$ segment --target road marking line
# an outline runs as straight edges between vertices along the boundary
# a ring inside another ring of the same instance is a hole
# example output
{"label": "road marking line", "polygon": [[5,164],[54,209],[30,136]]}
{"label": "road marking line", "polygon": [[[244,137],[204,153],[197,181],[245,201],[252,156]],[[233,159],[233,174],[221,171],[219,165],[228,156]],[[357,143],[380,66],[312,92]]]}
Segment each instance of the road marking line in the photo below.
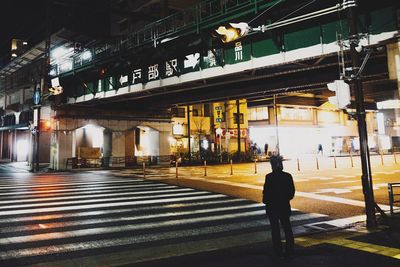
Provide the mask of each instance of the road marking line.
{"label": "road marking line", "polygon": [[[400,249],[363,242],[348,239],[344,238],[323,239],[304,237],[296,238],[296,244],[305,247],[313,246],[323,244],[331,244],[343,247],[352,249],[366,252],[396,259],[400,259]],[[355,236],[361,236],[358,234],[354,235]]]}
{"label": "road marking line", "polygon": [[[299,196],[314,199],[326,201],[333,202],[350,205],[362,207],[365,207],[365,202],[363,201],[356,200],[337,197],[332,196],[320,195],[314,193],[302,192],[296,192],[296,196]],[[384,210],[390,210],[390,206],[382,204],[377,204]]]}
{"label": "road marking line", "polygon": [[[110,186],[98,186],[100,187],[95,186],[91,187],[87,186],[78,188],[68,189],[58,189],[35,191],[29,191],[23,190],[23,197],[35,197],[35,195],[50,194],[54,195],[56,194],[60,196],[63,195],[74,195],[74,193],[81,194],[92,194],[101,192],[105,192],[121,190],[141,190],[149,188],[154,189],[167,189],[178,188],[178,186],[173,185],[157,184],[159,185],[149,184],[142,185],[132,185]],[[14,196],[21,197],[21,191],[14,191],[5,193],[1,192],[0,195],[1,197],[6,196],[11,196],[6,198],[11,200]],[[1,185],[0,188],[1,191]]]}
{"label": "road marking line", "polygon": [[[189,190],[186,190],[182,192],[178,192],[179,190],[173,190],[165,194],[158,195],[154,195],[148,194],[143,196],[121,197],[115,197],[100,199],[94,198],[96,199],[75,200],[61,201],[49,202],[37,203],[25,204],[9,205],[0,207],[0,214],[5,210],[9,210],[12,208],[16,209],[21,208],[30,208],[51,206],[55,206],[57,205],[61,207],[71,205],[83,204],[102,203],[106,201],[108,202],[115,201],[123,201],[130,200],[137,201],[150,198],[154,199],[158,199],[163,198],[174,196],[182,196],[199,195],[203,195],[209,192],[204,191],[196,191],[193,189]],[[121,195],[123,194],[118,194]]]}
{"label": "road marking line", "polygon": [[346,180],[344,181],[337,181],[329,183],[331,184],[335,184],[350,183],[355,183],[355,182],[359,183],[359,181],[357,180]]}
{"label": "road marking line", "polygon": [[[214,215],[184,219],[180,219],[142,223],[115,226],[105,227],[100,227],[67,231],[52,232],[48,233],[6,237],[7,238],[0,238],[0,245],[4,245],[20,243],[59,239],[83,237],[87,236],[104,234],[119,233],[129,231],[138,231],[149,229],[156,229],[160,228],[181,226],[194,223],[209,223],[232,219],[247,218],[251,216],[261,216],[265,215],[265,210],[252,211],[237,213],[231,213],[219,215]],[[152,234],[133,235],[133,239],[125,239],[130,243],[135,243],[139,240],[149,240],[149,236],[152,235],[152,240],[165,238],[165,236],[172,237],[187,235],[198,235],[202,232],[210,233],[217,232],[223,232],[235,229],[240,229],[258,226],[269,225],[269,221],[266,219],[251,220],[248,222],[243,222],[223,224],[219,227],[213,226],[206,226],[201,228],[181,230],[166,231],[156,235]],[[326,215],[311,213],[309,214],[298,214],[291,217],[291,222],[328,217]],[[0,252],[0,259],[6,258],[7,252]],[[96,240],[87,242],[89,243],[94,242],[97,246],[106,239],[99,242]],[[38,250],[39,254],[48,253],[48,251]],[[10,254],[14,255],[15,251],[13,249]],[[176,235],[179,231],[183,235]],[[82,246],[85,242],[80,243]],[[121,240],[125,238],[119,238]]]}
{"label": "road marking line", "polygon": [[228,196],[221,194],[216,194],[212,195],[196,196],[177,197],[156,199],[144,200],[139,201],[135,200],[127,202],[118,202],[108,203],[92,204],[80,205],[49,207],[51,208],[39,208],[41,209],[33,208],[18,210],[0,211],[0,216],[7,215],[16,215],[30,213],[36,213],[36,214],[40,213],[57,212],[61,210],[64,211],[68,211],[85,209],[100,208],[118,207],[136,205],[141,205],[159,203],[186,201],[192,200],[195,201],[203,199],[221,198],[228,198]]}
{"label": "road marking line", "polygon": [[244,210],[254,209],[261,210],[260,215],[265,213],[265,208],[263,204],[257,203],[250,204],[244,204],[236,206],[231,206],[215,208],[209,208],[186,211],[167,211],[163,213],[149,214],[140,215],[136,214],[128,214],[121,217],[113,217],[84,219],[73,221],[54,222],[46,223],[38,223],[34,220],[33,224],[28,224],[20,226],[15,226],[3,227],[2,230],[3,233],[28,231],[39,229],[38,227],[48,229],[68,227],[75,226],[86,226],[96,224],[101,224],[125,221],[132,224],[136,222],[134,221],[147,220],[157,218],[164,218],[173,219],[174,217],[178,217],[188,215],[201,215],[205,217],[203,214],[218,212],[224,212],[228,211],[232,213],[238,213]]}
{"label": "road marking line", "polygon": [[[70,203],[69,200],[74,200],[78,199],[78,201],[83,200],[81,201],[92,200],[97,200],[97,198],[104,198],[101,200],[106,200],[110,197],[123,196],[128,196],[135,197],[135,195],[146,195],[147,197],[156,196],[157,193],[170,193],[174,192],[178,193],[183,192],[193,192],[195,189],[187,188],[188,189],[180,188],[165,189],[159,190],[155,190],[152,188],[147,190],[143,189],[143,191],[127,192],[115,192],[111,193],[107,192],[100,194],[93,194],[90,192],[87,194],[83,194],[81,193],[76,195],[70,196],[51,197],[35,198],[28,198],[13,200],[14,199],[5,200],[1,200],[1,205],[7,204],[11,204],[15,205],[19,203],[24,203],[23,208],[27,205],[36,203],[44,203],[50,201],[64,201],[62,200],[69,201],[66,203]],[[6,208],[10,208],[7,205]]]}
{"label": "road marking line", "polygon": [[113,180],[102,182],[95,181],[89,182],[82,182],[64,183],[40,184],[32,185],[20,184],[16,183],[15,185],[11,186],[2,186],[1,189],[12,189],[33,188],[51,187],[68,186],[74,186],[87,185],[102,184],[123,183],[129,183],[133,182],[142,183],[145,181],[135,179],[137,180],[132,181],[128,180]]}
{"label": "road marking line", "polygon": [[353,175],[334,175],[334,177],[347,178],[354,178],[357,176]]}
{"label": "road marking line", "polygon": [[351,193],[352,191],[348,189],[332,188],[328,188],[324,189],[321,189],[314,193],[331,193],[331,192],[336,194]]}

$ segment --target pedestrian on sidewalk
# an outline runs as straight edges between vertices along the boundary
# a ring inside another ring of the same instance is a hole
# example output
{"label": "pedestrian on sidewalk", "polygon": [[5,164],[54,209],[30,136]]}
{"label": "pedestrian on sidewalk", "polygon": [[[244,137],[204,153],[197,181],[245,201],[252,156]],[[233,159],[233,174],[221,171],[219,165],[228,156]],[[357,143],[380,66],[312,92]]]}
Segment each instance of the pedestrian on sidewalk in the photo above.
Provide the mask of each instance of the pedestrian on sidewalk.
{"label": "pedestrian on sidewalk", "polygon": [[317,154],[321,153],[322,157],[323,155],[323,149],[322,144],[318,144],[318,150]]}
{"label": "pedestrian on sidewalk", "polygon": [[293,254],[294,246],[294,238],[291,226],[290,219],[291,211],[290,200],[293,199],[295,193],[295,189],[292,175],[283,171],[282,157],[278,155],[275,155],[270,157],[272,172],[266,175],[263,190],[263,202],[266,206],[266,212],[270,222],[273,246],[275,254],[279,256],[283,255],[282,245],[280,231],[280,223],[284,230],[286,242],[285,249],[285,255],[289,255]]}

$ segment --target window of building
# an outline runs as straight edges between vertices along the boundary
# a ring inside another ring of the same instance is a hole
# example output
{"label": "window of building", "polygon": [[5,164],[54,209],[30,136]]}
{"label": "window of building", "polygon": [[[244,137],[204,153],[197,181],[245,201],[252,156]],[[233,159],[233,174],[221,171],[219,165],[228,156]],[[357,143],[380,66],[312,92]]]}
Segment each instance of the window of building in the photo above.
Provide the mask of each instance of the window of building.
{"label": "window of building", "polygon": [[339,123],[340,119],[339,118],[339,113],[335,111],[322,110],[318,110],[318,123]]}
{"label": "window of building", "polygon": [[172,114],[174,117],[185,118],[185,108],[172,108]]}
{"label": "window of building", "polygon": [[299,121],[311,121],[312,119],[312,109],[300,108],[284,107],[280,107],[280,115],[282,120]]}
{"label": "window of building", "polygon": [[211,109],[210,104],[204,104],[204,116],[206,117],[210,117],[210,111]]}
{"label": "window of building", "polygon": [[255,120],[253,121],[260,120],[268,120],[269,118],[268,107],[253,107],[248,109],[249,111],[249,120]]}
{"label": "window of building", "polygon": [[202,112],[203,105],[193,105],[192,108],[192,116],[202,116],[203,113]]}
{"label": "window of building", "polygon": [[[240,118],[240,124],[244,124],[244,117],[243,113],[241,113],[239,114]],[[234,115],[234,123],[237,124],[237,113],[232,114]]]}

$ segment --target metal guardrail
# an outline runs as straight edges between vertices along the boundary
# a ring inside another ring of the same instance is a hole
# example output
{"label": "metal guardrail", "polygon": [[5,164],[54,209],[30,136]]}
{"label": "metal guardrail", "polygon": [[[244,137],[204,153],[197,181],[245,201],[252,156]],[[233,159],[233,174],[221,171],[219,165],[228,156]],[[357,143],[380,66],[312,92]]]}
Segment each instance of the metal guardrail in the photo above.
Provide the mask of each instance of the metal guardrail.
{"label": "metal guardrail", "polygon": [[80,168],[93,168],[106,167],[104,168],[120,166],[121,167],[129,167],[140,166],[144,163],[147,165],[155,165],[170,164],[171,160],[171,155],[166,155],[164,156],[134,156],[112,157],[104,157],[95,159],[79,158],[74,157],[72,158],[67,158],[65,168],[68,169],[69,167],[73,169]]}
{"label": "metal guardrail", "polygon": [[[390,213],[392,217],[394,214],[394,204],[396,203],[400,203],[400,183],[388,183],[388,191],[389,197]],[[397,190],[399,191],[394,191]]]}
{"label": "metal guardrail", "polygon": [[89,168],[100,167],[101,165],[101,159],[91,158],[78,158],[74,157],[72,158],[68,158],[66,161],[66,168],[67,170],[69,165],[72,169],[77,168]]}

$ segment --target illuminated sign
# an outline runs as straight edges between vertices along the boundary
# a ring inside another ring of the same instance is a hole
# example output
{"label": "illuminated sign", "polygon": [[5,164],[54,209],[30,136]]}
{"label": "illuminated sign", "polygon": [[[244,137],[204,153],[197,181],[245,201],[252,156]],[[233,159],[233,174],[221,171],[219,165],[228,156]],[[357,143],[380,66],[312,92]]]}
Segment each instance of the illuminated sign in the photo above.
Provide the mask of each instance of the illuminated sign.
{"label": "illuminated sign", "polygon": [[174,124],[172,129],[173,135],[183,135],[183,125],[178,123],[179,124]]}

